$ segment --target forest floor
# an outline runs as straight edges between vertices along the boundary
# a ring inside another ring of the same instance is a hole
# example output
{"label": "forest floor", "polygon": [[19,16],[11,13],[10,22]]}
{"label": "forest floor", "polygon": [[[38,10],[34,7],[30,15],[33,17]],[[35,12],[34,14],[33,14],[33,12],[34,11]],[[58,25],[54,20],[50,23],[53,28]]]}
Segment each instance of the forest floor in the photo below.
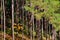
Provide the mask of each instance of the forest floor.
{"label": "forest floor", "polygon": [[[26,35],[18,34],[20,36],[17,36],[19,37],[15,36],[15,40],[19,40],[23,39],[26,40],[30,40]],[[12,36],[11,36],[7,34],[5,34],[7,40],[12,40]],[[0,32],[0,40],[3,40],[4,36],[3,32]]]}
{"label": "forest floor", "polygon": [[[15,40],[23,40],[21,39],[27,40],[31,40],[29,37],[23,34],[18,34],[18,36],[15,35]],[[7,40],[12,40],[12,36],[7,34],[5,34]],[[3,32],[0,32],[0,40],[4,40],[4,36]],[[46,40],[45,36],[44,38],[43,36],[43,40]],[[49,38],[46,39],[49,40]],[[36,39],[35,38],[35,40],[36,40]],[[50,40],[51,40],[51,39],[50,38]]]}

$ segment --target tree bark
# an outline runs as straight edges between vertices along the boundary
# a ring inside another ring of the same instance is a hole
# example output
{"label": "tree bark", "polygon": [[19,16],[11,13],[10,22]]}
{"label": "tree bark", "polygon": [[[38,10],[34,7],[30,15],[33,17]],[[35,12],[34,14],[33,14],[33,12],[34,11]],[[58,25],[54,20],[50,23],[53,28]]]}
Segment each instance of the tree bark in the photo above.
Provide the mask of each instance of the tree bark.
{"label": "tree bark", "polygon": [[37,40],[41,40],[41,34],[42,36],[41,31],[40,20],[36,20],[36,28]]}
{"label": "tree bark", "polygon": [[14,0],[12,0],[12,34],[13,38],[12,36],[13,39],[11,40],[15,40],[14,35]]}
{"label": "tree bark", "polygon": [[56,31],[54,27],[52,29],[52,40],[56,40]]}

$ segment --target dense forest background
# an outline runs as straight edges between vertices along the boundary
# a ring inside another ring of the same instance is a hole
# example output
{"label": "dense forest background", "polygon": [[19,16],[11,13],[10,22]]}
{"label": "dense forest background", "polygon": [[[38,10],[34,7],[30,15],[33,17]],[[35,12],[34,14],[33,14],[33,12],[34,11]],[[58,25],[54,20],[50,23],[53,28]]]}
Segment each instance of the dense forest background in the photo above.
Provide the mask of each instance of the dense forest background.
{"label": "dense forest background", "polygon": [[60,0],[0,0],[0,40],[60,40]]}

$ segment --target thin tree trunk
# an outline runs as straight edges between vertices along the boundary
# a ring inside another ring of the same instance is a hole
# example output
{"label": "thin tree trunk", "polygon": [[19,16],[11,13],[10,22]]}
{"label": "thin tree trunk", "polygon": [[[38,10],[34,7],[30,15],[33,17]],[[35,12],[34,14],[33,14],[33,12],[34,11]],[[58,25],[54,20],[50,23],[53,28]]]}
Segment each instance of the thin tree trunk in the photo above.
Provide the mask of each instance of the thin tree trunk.
{"label": "thin tree trunk", "polygon": [[41,35],[41,40],[43,40],[43,18],[42,20],[42,35],[41,33],[42,37]]}
{"label": "thin tree trunk", "polygon": [[60,29],[59,31],[59,40],[60,38]]}
{"label": "thin tree trunk", "polygon": [[6,35],[5,30],[6,32],[5,27],[6,29],[5,22],[5,11],[4,0],[3,1],[3,7],[4,19],[4,40],[5,40],[5,33]]}
{"label": "thin tree trunk", "polygon": [[[22,22],[23,23],[23,28],[24,28],[24,0],[21,0],[22,1],[22,6],[21,7],[22,7],[22,20],[23,22]],[[24,36],[24,34],[22,30],[22,37]],[[22,38],[22,40],[25,40]],[[24,30],[24,29],[23,29]]]}
{"label": "thin tree trunk", "polygon": [[48,33],[47,26],[47,20],[44,16],[44,26],[45,32],[46,40],[47,40],[47,31]]}
{"label": "thin tree trunk", "polygon": [[[3,30],[3,9],[2,0],[1,1],[1,33]],[[3,40],[3,38],[1,39]],[[2,34],[3,36],[3,33]]]}
{"label": "thin tree trunk", "polygon": [[37,40],[41,40],[41,34],[42,36],[41,31],[40,20],[36,20],[36,26],[37,36]]}
{"label": "thin tree trunk", "polygon": [[[33,21],[32,19],[33,23],[33,32],[35,31],[34,28],[34,14],[32,14],[32,17]],[[33,39],[34,40],[35,40],[34,35],[33,33]]]}
{"label": "thin tree trunk", "polygon": [[12,32],[13,40],[15,40],[14,37],[14,0],[12,0]]}
{"label": "thin tree trunk", "polygon": [[[16,0],[16,20],[17,28],[18,28],[19,18],[19,0]],[[16,37],[18,34],[18,29],[17,30],[17,34]]]}
{"label": "thin tree trunk", "polygon": [[32,31],[31,35],[32,34],[31,36],[33,36],[32,39],[33,40],[34,40],[34,33],[33,35],[34,29],[34,14],[31,15],[31,20],[29,21],[33,24],[31,25],[32,27],[31,33]]}
{"label": "thin tree trunk", "polygon": [[18,25],[19,19],[19,0],[16,0],[16,22]]}
{"label": "thin tree trunk", "polygon": [[52,40],[56,40],[56,31],[54,27],[52,29]]}
{"label": "thin tree trunk", "polygon": [[50,40],[50,26],[48,24],[48,28],[49,36],[49,40]]}
{"label": "thin tree trunk", "polygon": [[32,24],[31,13],[29,11],[27,15],[28,22],[28,26],[30,37],[31,40],[32,40]]}
{"label": "thin tree trunk", "polygon": [[2,0],[1,1],[1,31],[4,31],[2,29],[3,25],[2,27],[3,23],[3,14],[2,16],[3,12],[2,5]]}
{"label": "thin tree trunk", "polygon": [[25,26],[26,24],[27,35],[29,35],[29,32],[28,29],[29,31],[28,26],[29,28],[28,23],[29,23],[28,20],[28,13],[30,12],[26,11],[25,12],[25,17],[26,15],[25,21],[26,19],[25,24],[26,22]]}

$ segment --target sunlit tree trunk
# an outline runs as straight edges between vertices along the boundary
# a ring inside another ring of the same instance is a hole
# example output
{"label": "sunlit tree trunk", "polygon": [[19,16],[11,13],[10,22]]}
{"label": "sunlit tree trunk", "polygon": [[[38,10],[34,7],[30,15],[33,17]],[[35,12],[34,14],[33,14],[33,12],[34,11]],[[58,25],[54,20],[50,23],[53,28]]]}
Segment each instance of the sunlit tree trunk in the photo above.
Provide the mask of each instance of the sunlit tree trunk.
{"label": "sunlit tree trunk", "polygon": [[41,40],[43,40],[43,17],[41,20]]}
{"label": "sunlit tree trunk", "polygon": [[14,35],[14,0],[12,0],[12,34],[13,38],[12,36],[13,39],[11,40],[15,40]]}
{"label": "sunlit tree trunk", "polygon": [[30,22],[32,23],[31,27],[32,25],[31,29],[32,27],[31,32],[31,34],[32,38],[30,39],[35,40],[34,37],[34,33],[33,35],[34,31],[34,14],[31,15],[31,19]]}

